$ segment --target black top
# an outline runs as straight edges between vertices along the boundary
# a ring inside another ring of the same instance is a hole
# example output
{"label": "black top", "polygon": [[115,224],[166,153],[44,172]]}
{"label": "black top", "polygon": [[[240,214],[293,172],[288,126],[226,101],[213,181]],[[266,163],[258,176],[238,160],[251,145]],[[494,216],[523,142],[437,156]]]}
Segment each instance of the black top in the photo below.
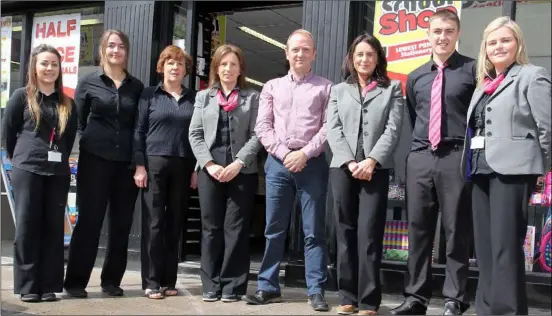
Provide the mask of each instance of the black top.
{"label": "black top", "polygon": [[[449,144],[463,144],[466,127],[466,117],[472,95],[476,87],[476,60],[462,55],[455,51],[447,61],[448,66],[444,68],[443,75],[442,108],[441,141],[438,147]],[[412,151],[430,148],[428,129],[429,125],[431,102],[431,91],[433,82],[438,72],[436,65],[432,59],[409,74],[406,87],[406,100],[413,130]]]}
{"label": "black top", "polygon": [[[217,131],[214,144],[211,150],[211,153],[216,164],[224,167],[233,162],[231,147],[230,131],[229,117],[228,112],[224,111],[223,107],[219,107],[219,119],[217,123]],[[219,89],[225,97],[227,101],[231,93],[225,95],[218,84],[214,87]],[[231,92],[235,90],[239,92],[239,88],[235,87]],[[214,97],[218,98],[218,94]]]}
{"label": "black top", "polygon": [[134,136],[134,163],[141,166],[145,165],[146,156],[167,156],[195,159],[188,138],[189,127],[194,109],[195,92],[189,90],[182,86],[182,91],[180,99],[178,101],[169,93],[164,90],[162,82],[156,86],[148,87],[143,90],[140,100],[139,105]]}
{"label": "black top", "polygon": [[[77,132],[77,116],[75,104],[71,99],[72,108],[64,133],[60,135],[58,129],[58,115],[57,111],[58,91],[47,96],[39,92],[40,108],[40,122],[37,130],[35,121],[30,112],[25,88],[18,88],[7,102],[2,125],[7,155],[12,161],[13,166],[26,171],[41,175],[70,175],[70,170],[68,161]],[[56,131],[52,145],[52,152],[57,145],[57,151],[62,154],[61,162],[48,161],[48,152],[50,148],[50,138],[55,127]]]}
{"label": "black top", "polygon": [[132,148],[135,120],[139,100],[143,87],[142,81],[128,74],[117,90],[114,81],[110,78],[101,69],[84,76],[79,80],[75,93],[75,98],[79,119],[78,129],[81,136],[80,149],[110,161],[131,161]]}
{"label": "black top", "polygon": [[[470,126],[474,132],[472,137],[476,136],[480,136],[484,137],[485,133],[485,108],[491,95],[484,93],[475,108],[475,115],[471,117],[470,122]],[[483,149],[472,149],[471,160],[471,174],[490,174],[494,172],[488,164],[486,160],[484,147]]]}
{"label": "black top", "polygon": [[357,149],[355,155],[355,160],[358,162],[362,162],[360,161],[365,160],[365,157],[363,145],[363,117],[364,117],[363,113],[367,113],[368,109],[364,108],[364,98],[363,98],[361,89],[360,85],[358,85],[359,89],[359,95],[361,103],[360,120],[359,118],[360,123],[359,124],[359,131],[357,139]]}

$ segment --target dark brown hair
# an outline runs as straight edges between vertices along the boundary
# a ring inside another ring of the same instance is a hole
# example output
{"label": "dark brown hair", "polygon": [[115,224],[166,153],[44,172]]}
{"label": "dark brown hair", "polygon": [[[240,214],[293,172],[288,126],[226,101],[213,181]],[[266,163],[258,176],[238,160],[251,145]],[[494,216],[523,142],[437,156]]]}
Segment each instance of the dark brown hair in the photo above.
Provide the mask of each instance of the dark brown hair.
{"label": "dark brown hair", "polygon": [[59,74],[54,84],[58,95],[58,102],[57,106],[58,118],[58,126],[57,128],[60,135],[64,132],[72,110],[71,99],[63,93],[62,73],[61,62],[61,56],[55,47],[46,44],[42,44],[32,49],[27,75],[27,83],[26,87],[27,97],[27,101],[30,113],[35,122],[35,128],[38,129],[41,115],[40,108],[39,92],[37,74],[37,55],[44,52],[55,54],[58,59]]}
{"label": "dark brown hair", "polygon": [[156,69],[159,74],[163,75],[164,71],[164,66],[167,60],[172,59],[178,61],[183,61],[185,65],[185,75],[189,75],[192,71],[192,57],[182,49],[180,47],[173,45],[169,45],[162,51],[159,57],[157,64],[157,69]]}
{"label": "dark brown hair", "polygon": [[358,74],[355,68],[353,59],[355,50],[358,44],[364,42],[370,45],[377,53],[377,63],[374,71],[371,76],[375,80],[377,81],[379,86],[386,87],[390,85],[390,79],[387,74],[387,62],[384,50],[380,42],[377,38],[365,33],[355,38],[353,42],[350,46],[342,68],[343,77],[347,80],[348,83],[359,83]]}
{"label": "dark brown hair", "polygon": [[240,73],[237,84],[240,89],[244,89],[246,86],[245,76],[246,68],[242,50],[235,45],[231,44],[225,44],[218,47],[215,52],[212,58],[210,67],[209,80],[209,88],[213,87],[215,83],[220,83],[220,79],[218,75],[218,68],[220,64],[222,59],[225,55],[229,53],[233,53],[237,56],[239,63],[240,69]]}
{"label": "dark brown hair", "polygon": [[128,59],[130,52],[130,43],[128,37],[121,31],[111,29],[113,30],[106,30],[102,35],[100,41],[99,49],[100,59],[100,66],[103,67],[106,61],[106,51],[108,44],[108,40],[111,35],[117,35],[123,43],[125,52],[125,56],[124,69],[127,69],[128,65]]}

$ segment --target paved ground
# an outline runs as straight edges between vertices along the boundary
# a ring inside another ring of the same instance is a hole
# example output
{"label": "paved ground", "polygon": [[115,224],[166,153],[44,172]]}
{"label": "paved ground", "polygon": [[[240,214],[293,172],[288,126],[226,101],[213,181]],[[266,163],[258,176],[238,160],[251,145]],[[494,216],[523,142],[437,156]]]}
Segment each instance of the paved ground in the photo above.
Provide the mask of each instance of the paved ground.
{"label": "paved ground", "polygon": [[[13,276],[12,259],[8,257],[2,257],[1,278],[1,291],[2,315],[50,314],[61,315],[123,315],[166,315],[170,314],[179,315],[296,315],[323,314],[336,314],[335,307],[338,303],[336,292],[332,292],[325,294],[332,307],[332,311],[325,313],[314,312],[306,303],[306,293],[305,289],[289,288],[283,288],[284,303],[261,306],[253,306],[247,305],[243,302],[231,303],[206,303],[201,300],[201,283],[198,275],[191,275],[179,274],[177,287],[180,291],[180,295],[162,300],[151,300],[144,297],[141,288],[141,280],[139,272],[129,270],[125,275],[122,286],[125,290],[125,296],[118,298],[110,298],[101,293],[99,285],[100,268],[94,268],[89,287],[88,286],[89,298],[85,299],[78,299],[64,298],[62,293],[58,293],[59,301],[47,303],[22,303],[17,296],[13,294]],[[402,297],[395,295],[385,295],[380,313],[385,315],[392,308],[401,302]],[[433,299],[428,314],[440,314],[443,301]],[[550,315],[550,310],[531,310],[531,314]],[[255,282],[250,282],[249,292],[255,291]],[[466,314],[474,314],[473,308]]]}

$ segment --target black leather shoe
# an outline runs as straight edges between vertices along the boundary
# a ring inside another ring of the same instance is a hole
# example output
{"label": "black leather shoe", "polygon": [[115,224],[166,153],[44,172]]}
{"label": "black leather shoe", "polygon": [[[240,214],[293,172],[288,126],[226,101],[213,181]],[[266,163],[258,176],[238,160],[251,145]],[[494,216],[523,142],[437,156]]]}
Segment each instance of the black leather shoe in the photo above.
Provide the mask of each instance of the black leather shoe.
{"label": "black leather shoe", "polygon": [[454,301],[449,301],[445,303],[445,305],[443,315],[462,315],[463,313],[463,311],[459,303]]}
{"label": "black leather shoe", "polygon": [[256,291],[255,295],[246,295],[241,298],[247,303],[253,305],[263,305],[273,303],[277,303],[282,302],[282,298],[281,293],[272,292],[268,292],[260,290]]}
{"label": "black leather shoe", "polygon": [[40,295],[36,294],[25,294],[20,296],[20,300],[24,302],[40,302],[41,300],[41,299]]}
{"label": "black leather shoe", "polygon": [[57,300],[56,295],[53,293],[44,293],[46,294],[42,294],[41,299],[42,301],[47,302],[52,302]]}
{"label": "black leather shoe", "polygon": [[124,292],[122,288],[117,286],[109,285],[105,286],[102,286],[101,288],[102,292],[103,292],[110,296],[123,296]]}
{"label": "black leather shoe", "polygon": [[236,301],[240,300],[240,296],[236,294],[222,294],[221,301],[224,302],[228,302],[226,303],[233,302],[238,302]]}
{"label": "black leather shoe", "polygon": [[203,301],[208,302],[214,302],[219,300],[220,296],[215,292],[205,292],[207,293],[203,293],[202,298]]}
{"label": "black leather shoe", "polygon": [[323,295],[321,294],[312,294],[314,295],[309,295],[308,300],[308,304],[316,311],[329,311],[329,307]]}
{"label": "black leather shoe", "polygon": [[75,298],[86,298],[87,296],[87,292],[85,289],[75,288],[65,288],[65,293],[69,296]]}
{"label": "black leather shoe", "polygon": [[404,303],[399,306],[395,308],[390,310],[390,314],[395,315],[426,315],[427,307],[420,303],[421,302],[414,301],[410,302],[406,301]]}

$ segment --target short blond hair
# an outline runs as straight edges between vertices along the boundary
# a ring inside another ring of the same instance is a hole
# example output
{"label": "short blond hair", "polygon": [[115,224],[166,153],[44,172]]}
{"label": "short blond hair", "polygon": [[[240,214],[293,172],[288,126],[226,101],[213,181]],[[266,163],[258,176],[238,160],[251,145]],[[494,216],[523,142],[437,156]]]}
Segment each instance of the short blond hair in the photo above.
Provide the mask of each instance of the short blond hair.
{"label": "short blond hair", "polygon": [[286,42],[286,51],[288,48],[290,39],[295,35],[298,34],[300,34],[310,38],[313,44],[313,49],[316,50],[316,44],[313,36],[312,33],[304,29],[297,29],[290,34]]}
{"label": "short blond hair", "polygon": [[494,66],[488,58],[486,51],[486,41],[489,34],[494,31],[502,27],[506,27],[511,30],[518,45],[518,49],[516,55],[515,62],[519,64],[528,64],[529,62],[526,45],[522,31],[518,24],[509,17],[504,16],[495,19],[488,24],[483,33],[483,36],[477,61],[477,85],[479,86],[483,85],[485,78],[491,75],[495,68]]}

